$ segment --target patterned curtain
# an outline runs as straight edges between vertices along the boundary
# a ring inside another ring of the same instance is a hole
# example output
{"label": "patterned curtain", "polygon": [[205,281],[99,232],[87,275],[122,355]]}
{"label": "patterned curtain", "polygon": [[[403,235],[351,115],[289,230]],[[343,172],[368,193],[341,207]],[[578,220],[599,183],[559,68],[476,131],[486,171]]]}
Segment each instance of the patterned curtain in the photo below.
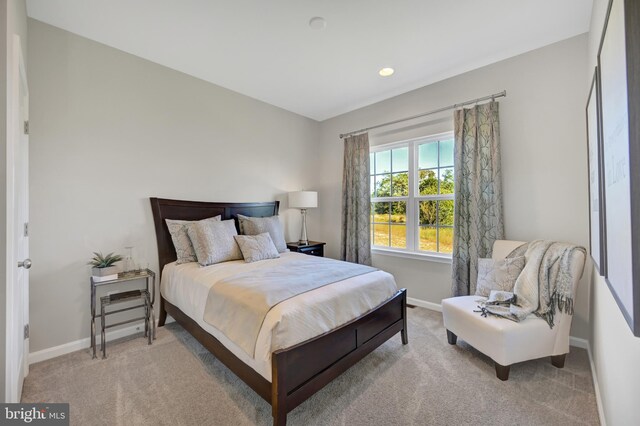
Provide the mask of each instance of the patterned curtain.
{"label": "patterned curtain", "polygon": [[494,240],[504,238],[504,228],[502,206],[502,193],[498,103],[494,101],[468,109],[456,110],[454,114],[455,128],[455,170],[454,174],[455,186],[455,198],[454,207],[455,223],[453,245],[452,282],[452,291],[454,296],[474,294],[476,289],[478,258],[490,257]]}
{"label": "patterned curtain", "polygon": [[370,183],[369,144],[368,133],[346,137],[344,143],[344,164],[342,190],[341,253],[341,259],[350,262],[371,265],[370,230]]}

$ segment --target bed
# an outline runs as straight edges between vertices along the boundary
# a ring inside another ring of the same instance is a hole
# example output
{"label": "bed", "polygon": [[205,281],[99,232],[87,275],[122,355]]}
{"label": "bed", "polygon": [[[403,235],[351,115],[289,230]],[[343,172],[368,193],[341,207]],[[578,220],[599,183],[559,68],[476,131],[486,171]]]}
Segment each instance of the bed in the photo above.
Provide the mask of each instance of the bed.
{"label": "bed", "polygon": [[[317,336],[307,329],[306,340],[287,346],[287,335],[276,345],[277,349],[269,353],[274,342],[268,340],[269,333],[262,333],[263,341],[259,337],[254,358],[250,357],[238,350],[225,336],[203,322],[198,305],[184,300],[200,300],[204,291],[202,287],[204,270],[216,272],[215,268],[198,268],[196,264],[175,265],[176,255],[165,219],[199,220],[214,216],[221,215],[223,220],[236,219],[237,227],[237,215],[262,217],[278,215],[279,202],[253,203],[232,203],[200,202],[150,198],[156,232],[161,280],[159,326],[163,326],[168,314],[173,318],[224,364],[266,401],[271,404],[274,425],[285,425],[287,413],[296,407],[394,335],[400,333],[403,345],[408,343],[406,309],[406,289],[396,291],[386,300],[358,316],[327,331],[319,328]],[[356,277],[351,285],[365,287],[373,277],[372,273],[370,277]],[[241,260],[220,266],[220,270],[241,267]],[[282,263],[292,256],[307,256],[297,253],[282,253]],[[325,297],[334,301],[342,297],[338,292]],[[313,295],[301,294],[307,298],[307,303],[315,303]],[[286,310],[288,300],[276,306]]]}

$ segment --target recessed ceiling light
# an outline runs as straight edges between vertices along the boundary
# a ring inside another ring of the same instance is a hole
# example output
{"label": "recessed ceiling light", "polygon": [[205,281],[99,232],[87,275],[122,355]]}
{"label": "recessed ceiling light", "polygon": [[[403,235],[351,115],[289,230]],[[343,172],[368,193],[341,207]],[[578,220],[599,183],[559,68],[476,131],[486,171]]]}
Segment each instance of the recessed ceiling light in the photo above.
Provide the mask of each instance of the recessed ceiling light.
{"label": "recessed ceiling light", "polygon": [[385,77],[391,76],[394,72],[394,69],[389,67],[385,67],[385,68],[380,69],[379,74],[380,76]]}
{"label": "recessed ceiling light", "polygon": [[327,23],[325,19],[321,17],[314,17],[310,19],[309,24],[310,27],[315,30],[321,30],[325,28]]}

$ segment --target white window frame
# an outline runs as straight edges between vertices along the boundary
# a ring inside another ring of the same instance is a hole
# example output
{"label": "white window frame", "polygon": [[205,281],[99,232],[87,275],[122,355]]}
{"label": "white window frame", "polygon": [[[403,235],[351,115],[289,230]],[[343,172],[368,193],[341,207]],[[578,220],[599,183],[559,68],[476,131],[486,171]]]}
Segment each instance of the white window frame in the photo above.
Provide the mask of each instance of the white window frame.
{"label": "white window frame", "polygon": [[[401,248],[382,246],[376,246],[371,240],[371,253],[402,257],[438,261],[436,262],[451,263],[451,254],[419,250],[419,234],[420,228],[418,202],[423,201],[429,201],[454,200],[454,194],[419,195],[418,178],[419,173],[418,162],[418,148],[421,144],[454,138],[452,131],[442,133],[374,146],[370,148],[370,154],[404,147],[408,147],[408,180],[409,192],[408,196],[392,197],[370,197],[370,203],[383,202],[406,202],[406,233],[407,248]],[[440,159],[438,155],[438,170],[440,167]],[[437,243],[439,245],[439,232],[438,230]]]}

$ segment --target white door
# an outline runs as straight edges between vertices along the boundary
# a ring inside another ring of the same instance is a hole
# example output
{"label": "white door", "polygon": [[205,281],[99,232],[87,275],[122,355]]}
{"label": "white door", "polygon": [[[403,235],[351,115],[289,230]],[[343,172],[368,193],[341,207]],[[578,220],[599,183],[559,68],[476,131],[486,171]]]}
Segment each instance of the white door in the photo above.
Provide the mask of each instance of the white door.
{"label": "white door", "polygon": [[7,302],[6,402],[19,402],[21,397],[23,381],[28,372],[29,341],[28,336],[29,312],[29,268],[31,264],[29,257],[28,223],[29,211],[28,160],[29,156],[28,121],[28,88],[19,36],[14,35],[9,69],[8,86],[10,97],[7,146],[7,245],[9,265],[8,269]]}

